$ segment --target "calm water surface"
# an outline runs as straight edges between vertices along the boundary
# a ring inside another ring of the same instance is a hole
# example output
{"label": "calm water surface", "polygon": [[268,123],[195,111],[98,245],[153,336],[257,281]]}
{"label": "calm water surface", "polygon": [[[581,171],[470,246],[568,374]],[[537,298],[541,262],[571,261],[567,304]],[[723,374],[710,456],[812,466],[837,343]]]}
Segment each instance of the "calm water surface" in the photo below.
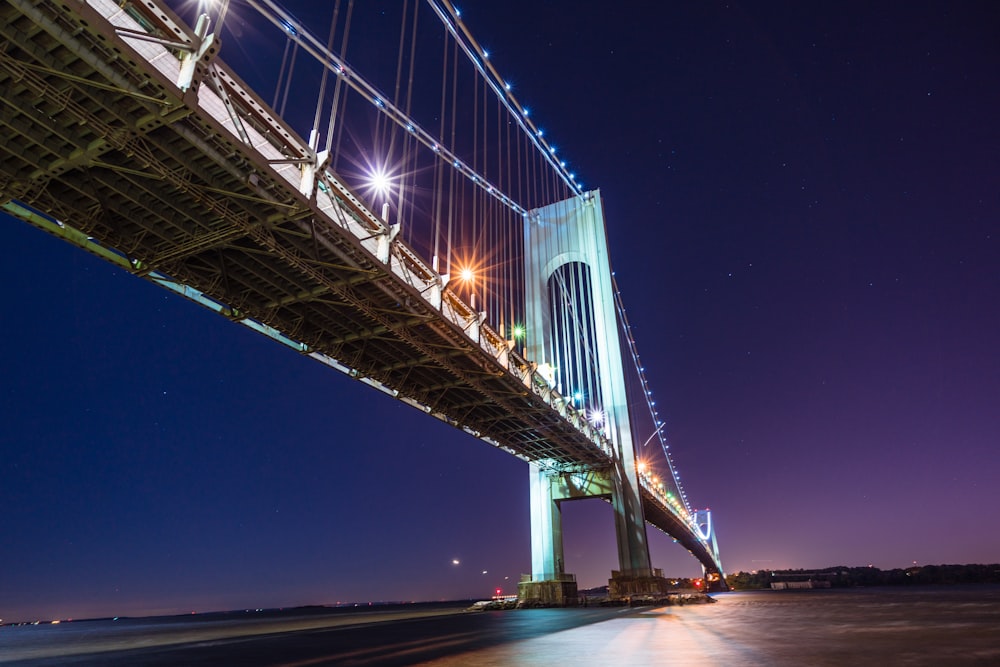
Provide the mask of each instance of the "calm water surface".
{"label": "calm water surface", "polygon": [[1000,665],[1000,586],[744,592],[716,595],[716,604],[636,609],[612,608],[526,610],[464,614],[443,607],[362,614],[196,619],[177,618],[67,623],[58,626],[0,627],[0,663],[40,667],[44,665],[349,665],[682,665],[702,666],[921,665]]}

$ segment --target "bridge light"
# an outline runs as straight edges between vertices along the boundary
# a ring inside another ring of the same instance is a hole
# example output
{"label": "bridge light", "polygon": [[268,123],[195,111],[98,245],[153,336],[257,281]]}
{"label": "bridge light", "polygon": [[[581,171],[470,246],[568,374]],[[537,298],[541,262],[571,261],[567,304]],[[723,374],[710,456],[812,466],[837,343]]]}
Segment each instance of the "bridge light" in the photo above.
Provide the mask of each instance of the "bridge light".
{"label": "bridge light", "polygon": [[590,422],[595,426],[601,425],[604,421],[605,416],[602,410],[596,409],[590,412]]}
{"label": "bridge light", "polygon": [[484,59],[489,59],[489,57],[490,55],[488,50],[484,49],[482,53]]}
{"label": "bridge light", "polygon": [[474,273],[472,269],[468,267],[460,269],[459,275],[460,279],[465,282],[471,282],[474,278]]}
{"label": "bridge light", "polygon": [[390,189],[390,178],[382,169],[376,169],[369,177],[369,185],[372,190],[379,194],[384,195],[388,193]]}
{"label": "bridge light", "polygon": [[524,337],[526,332],[523,325],[514,325],[512,331],[512,335],[514,339],[520,339]]}

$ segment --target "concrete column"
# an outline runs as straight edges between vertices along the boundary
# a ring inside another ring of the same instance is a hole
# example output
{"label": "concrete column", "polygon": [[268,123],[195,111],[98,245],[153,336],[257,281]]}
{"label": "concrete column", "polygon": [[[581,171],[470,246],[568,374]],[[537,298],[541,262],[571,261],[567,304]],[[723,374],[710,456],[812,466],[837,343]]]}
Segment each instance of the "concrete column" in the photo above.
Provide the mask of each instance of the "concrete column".
{"label": "concrete column", "polygon": [[[615,470],[615,491],[612,497],[612,502],[615,518],[619,565],[623,572],[628,572],[630,576],[650,576],[651,566],[645,521],[636,479],[630,480],[627,472],[620,463]],[[634,464],[630,460],[632,473],[631,477],[635,477]]]}
{"label": "concrete column", "polygon": [[564,565],[561,520],[561,510],[552,493],[552,479],[546,471],[534,464],[529,464],[530,486],[532,580],[539,581],[556,579],[558,575],[563,573]]}

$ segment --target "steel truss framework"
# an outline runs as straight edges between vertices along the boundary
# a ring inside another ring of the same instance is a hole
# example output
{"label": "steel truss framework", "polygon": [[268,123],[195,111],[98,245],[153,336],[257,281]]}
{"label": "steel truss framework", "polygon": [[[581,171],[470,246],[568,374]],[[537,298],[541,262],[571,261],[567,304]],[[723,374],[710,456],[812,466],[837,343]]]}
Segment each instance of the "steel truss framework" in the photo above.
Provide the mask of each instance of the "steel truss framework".
{"label": "steel truss framework", "polygon": [[[606,439],[522,357],[396,236],[399,227],[386,225],[325,168],[325,160],[291,130],[228,68],[215,58],[214,44],[155,1],[9,0],[0,7],[0,204],[6,211],[319,360],[521,458],[563,472],[602,470],[609,466],[610,446]],[[682,543],[709,571],[722,572],[717,555],[684,518],[644,488],[641,495],[647,520]]]}

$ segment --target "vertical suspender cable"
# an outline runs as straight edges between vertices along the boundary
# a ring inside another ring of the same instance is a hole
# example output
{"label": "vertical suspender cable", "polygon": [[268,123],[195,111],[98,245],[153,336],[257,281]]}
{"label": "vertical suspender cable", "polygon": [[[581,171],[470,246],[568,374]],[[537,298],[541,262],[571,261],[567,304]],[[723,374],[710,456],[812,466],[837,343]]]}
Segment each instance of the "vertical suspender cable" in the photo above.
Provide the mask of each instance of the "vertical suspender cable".
{"label": "vertical suspender cable", "polygon": [[[341,95],[344,85],[342,77],[338,77],[335,87],[334,98],[332,102],[325,147],[328,151],[332,149],[334,138],[334,129],[336,121],[346,107],[346,94],[341,101]],[[345,21],[344,33],[342,39],[340,53],[342,59],[346,58],[354,4],[354,0],[349,0]],[[341,141],[344,123],[338,123],[336,127],[336,149],[333,153],[333,168],[336,169],[341,151]]]}
{"label": "vertical suspender cable", "polygon": [[[397,54],[397,64],[394,89],[392,99],[394,104],[398,106],[400,102],[400,90],[402,82],[402,71],[407,19],[408,0],[403,0]],[[390,122],[388,117],[380,113],[377,117],[380,121],[377,125],[381,125],[389,135],[389,142],[384,155],[385,163],[381,166],[382,172],[388,175],[389,167],[398,163],[396,155],[396,139],[398,135],[398,124]],[[378,140],[375,145],[378,146]]]}
{"label": "vertical suspender cable", "polygon": [[[322,75],[319,89],[314,117],[311,129],[318,131],[322,110],[324,105],[325,91],[330,69],[327,67],[323,67]],[[336,26],[340,8],[340,0],[336,0],[334,10],[331,22],[327,46],[327,51],[332,51]]]}
{"label": "vertical suspender cable", "polygon": [[292,51],[287,76],[283,85],[285,85],[281,102],[280,108],[278,112],[280,116],[284,116],[291,84],[293,74],[299,48],[296,41],[292,49]]}
{"label": "vertical suspender cable", "polygon": [[[434,172],[435,186],[432,191],[434,195],[433,230],[433,257],[435,262],[439,262],[440,254],[441,227],[442,219],[442,202],[444,195],[444,185],[445,165],[440,157],[434,155]],[[448,54],[449,41],[447,28],[443,28],[443,43],[441,89],[440,118],[440,127],[438,137],[442,140],[445,134],[447,86]],[[434,268],[439,269],[439,265]]]}
{"label": "vertical suspender cable", "polygon": [[285,70],[290,49],[293,41],[290,35],[287,37],[279,72],[278,80],[276,84],[273,100],[271,105],[272,109],[276,109],[280,98],[280,94],[285,74]]}
{"label": "vertical suspender cable", "polygon": [[[404,133],[403,152],[403,172],[400,177],[401,187],[399,188],[397,209],[399,221],[403,222],[403,215],[405,199],[402,184],[405,183],[411,187],[406,188],[411,198],[411,206],[415,196],[416,177],[417,171],[416,164],[417,158],[413,155],[415,139],[409,133]],[[413,15],[405,109],[407,116],[411,115],[414,83],[414,73],[416,54],[417,33],[420,2],[414,2],[413,9]],[[406,224],[407,238],[412,245],[413,224]],[[407,221],[412,223],[412,216],[407,216]],[[412,207],[407,207],[408,212]]]}
{"label": "vertical suspender cable", "polygon": [[[449,167],[450,185],[447,237],[447,272],[450,276],[453,254],[453,232],[457,194],[456,189],[457,175],[455,169]],[[458,65],[458,47],[457,42],[453,42],[452,70],[451,111],[451,132],[449,149],[454,153],[456,149],[456,125],[457,109],[456,105],[457,93]],[[461,179],[463,186],[465,179]]]}

